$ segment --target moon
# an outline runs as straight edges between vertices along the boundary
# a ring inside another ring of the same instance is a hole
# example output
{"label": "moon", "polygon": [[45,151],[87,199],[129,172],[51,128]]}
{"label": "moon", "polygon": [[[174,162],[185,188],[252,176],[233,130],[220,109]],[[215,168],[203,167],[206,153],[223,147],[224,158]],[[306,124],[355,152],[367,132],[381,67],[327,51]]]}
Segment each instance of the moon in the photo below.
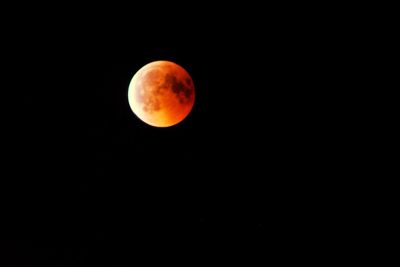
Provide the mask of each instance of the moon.
{"label": "moon", "polygon": [[173,62],[167,61],[154,61],[144,66],[135,73],[129,85],[128,94],[128,99],[130,107],[135,115],[144,122],[155,127],[169,127],[177,124],[184,120],[191,111],[193,107],[195,98],[195,90],[192,78],[184,68]]}

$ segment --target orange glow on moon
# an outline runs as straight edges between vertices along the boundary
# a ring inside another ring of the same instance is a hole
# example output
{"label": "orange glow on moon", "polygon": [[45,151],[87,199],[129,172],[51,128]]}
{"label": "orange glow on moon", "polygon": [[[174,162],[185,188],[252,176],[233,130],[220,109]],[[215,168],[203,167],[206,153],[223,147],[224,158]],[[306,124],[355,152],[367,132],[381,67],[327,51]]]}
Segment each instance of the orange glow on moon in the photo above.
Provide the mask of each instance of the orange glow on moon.
{"label": "orange glow on moon", "polygon": [[175,63],[167,61],[154,61],[142,67],[133,77],[130,83],[128,93],[128,98],[131,109],[141,120],[150,125],[157,127],[168,127],[180,123],[190,112],[194,104],[195,96],[195,91],[192,79],[185,69]]}

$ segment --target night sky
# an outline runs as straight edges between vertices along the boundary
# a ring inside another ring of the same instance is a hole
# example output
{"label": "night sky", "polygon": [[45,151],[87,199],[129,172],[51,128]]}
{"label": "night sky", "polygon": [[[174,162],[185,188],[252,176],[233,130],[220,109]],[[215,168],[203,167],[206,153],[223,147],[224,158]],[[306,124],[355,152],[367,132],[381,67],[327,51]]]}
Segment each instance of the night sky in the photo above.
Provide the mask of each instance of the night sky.
{"label": "night sky", "polygon": [[[6,256],[4,266],[133,266],[144,260],[150,265],[154,263],[210,263],[215,256],[219,263],[272,255],[287,259],[287,251],[301,250],[336,230],[323,227],[334,219],[325,213],[330,202],[320,201],[331,189],[327,180],[335,171],[325,153],[338,143],[334,127],[327,123],[333,115],[326,107],[333,104],[329,94],[334,86],[324,62],[337,56],[331,46],[334,41],[324,34],[330,26],[318,24],[319,18],[299,14],[296,7],[245,8],[238,6],[224,8],[193,6],[174,8],[166,4],[155,11],[153,7],[92,6],[88,7],[57,6],[35,13],[28,7],[8,21],[5,42],[5,77],[2,82],[11,94],[1,99],[6,110],[2,130],[5,135],[3,140],[2,211],[1,250]],[[156,60],[169,60],[183,66],[192,76],[196,91],[196,101],[192,112],[182,123],[170,128],[157,128],[146,125],[133,114],[128,104],[127,92],[130,79],[143,65]]]}

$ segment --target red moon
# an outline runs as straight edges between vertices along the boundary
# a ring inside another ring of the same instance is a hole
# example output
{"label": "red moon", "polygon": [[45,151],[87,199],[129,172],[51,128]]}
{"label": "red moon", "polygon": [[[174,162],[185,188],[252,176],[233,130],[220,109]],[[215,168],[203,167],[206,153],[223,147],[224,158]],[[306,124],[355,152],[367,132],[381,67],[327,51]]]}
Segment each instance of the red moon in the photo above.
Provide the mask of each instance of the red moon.
{"label": "red moon", "polygon": [[194,104],[195,96],[195,91],[192,79],[185,69],[175,63],[168,61],[155,61],[146,65],[139,69],[132,79],[129,86],[128,95],[129,104],[134,114],[147,124],[157,127],[167,127],[175,125],[181,122],[190,112]]}

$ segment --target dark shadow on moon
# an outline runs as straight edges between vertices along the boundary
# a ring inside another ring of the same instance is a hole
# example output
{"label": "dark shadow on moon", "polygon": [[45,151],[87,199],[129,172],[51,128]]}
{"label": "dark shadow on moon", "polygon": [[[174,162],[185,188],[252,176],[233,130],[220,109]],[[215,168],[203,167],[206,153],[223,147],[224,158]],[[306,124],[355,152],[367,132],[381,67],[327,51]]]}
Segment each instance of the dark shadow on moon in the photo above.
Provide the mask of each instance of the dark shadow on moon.
{"label": "dark shadow on moon", "polygon": [[192,82],[190,78],[186,78],[184,83],[178,80],[176,76],[172,74],[166,74],[165,81],[163,85],[166,88],[171,88],[173,93],[178,97],[180,103],[183,104],[189,102],[190,102],[192,94],[193,94]]}

